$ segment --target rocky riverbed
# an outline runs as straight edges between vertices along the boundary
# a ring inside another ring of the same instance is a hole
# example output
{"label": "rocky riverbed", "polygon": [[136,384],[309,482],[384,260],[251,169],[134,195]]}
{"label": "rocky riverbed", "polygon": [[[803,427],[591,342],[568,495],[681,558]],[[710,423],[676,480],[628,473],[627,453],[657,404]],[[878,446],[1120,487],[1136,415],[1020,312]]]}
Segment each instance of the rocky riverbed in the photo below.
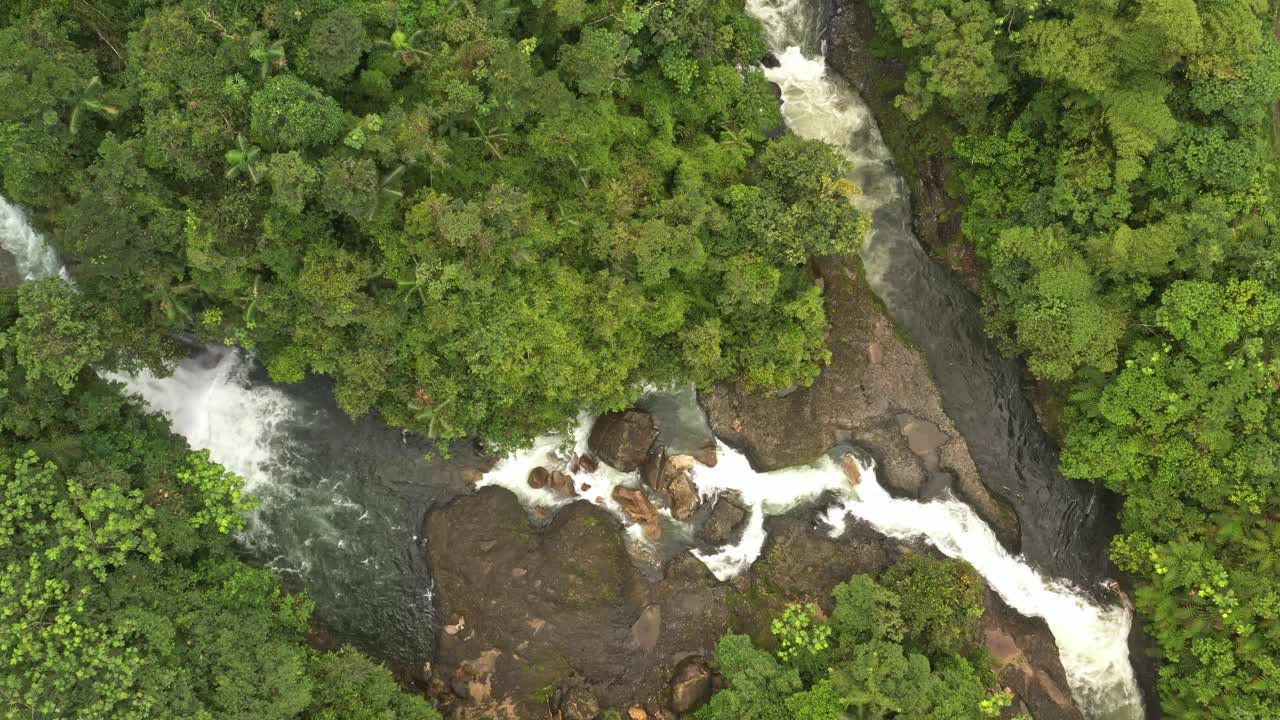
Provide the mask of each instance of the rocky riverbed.
{"label": "rocky riverbed", "polygon": [[816,281],[822,284],[830,327],[826,339],[833,359],[814,385],[781,394],[756,394],[740,386],[721,386],[698,397],[716,434],[727,443],[743,450],[757,469],[766,470],[811,463],[836,443],[848,442],[868,450],[876,460],[881,480],[893,492],[904,497],[929,498],[949,489],[976,509],[1012,553],[1019,552],[1019,519],[1008,505],[983,485],[966,442],[942,409],[940,396],[923,357],[896,328],[863,280],[857,256],[816,258],[810,265]]}
{"label": "rocky riverbed", "polygon": [[[829,609],[831,588],[856,573],[879,573],[904,552],[929,552],[885,539],[865,525],[854,523],[837,539],[816,528],[816,508],[768,519],[765,551],[749,572],[729,582],[718,582],[691,553],[679,553],[661,568],[635,562],[628,552],[624,530],[615,516],[587,500],[567,504],[544,524],[533,523],[514,493],[488,486],[428,515],[423,533],[433,572],[440,621],[430,692],[451,717],[462,720],[543,718],[591,720],[612,709],[632,718],[677,718],[699,707],[723,681],[716,674],[712,655],[717,638],[731,630],[770,644],[769,622],[788,602],[815,601]],[[1001,681],[1019,696],[1011,712],[1025,706],[1040,720],[1077,717],[1052,635],[1042,621],[1019,617],[988,591],[987,611],[978,634],[997,660]]]}

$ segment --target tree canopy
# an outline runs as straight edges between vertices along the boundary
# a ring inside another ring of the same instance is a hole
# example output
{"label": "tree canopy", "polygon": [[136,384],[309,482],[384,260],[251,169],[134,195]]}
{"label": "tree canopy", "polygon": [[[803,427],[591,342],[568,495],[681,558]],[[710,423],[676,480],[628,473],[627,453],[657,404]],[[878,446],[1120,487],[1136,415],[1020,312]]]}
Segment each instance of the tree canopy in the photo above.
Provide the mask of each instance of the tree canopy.
{"label": "tree canopy", "polygon": [[1280,639],[1274,575],[1279,496],[1277,320],[1280,307],[1274,102],[1280,91],[1280,51],[1274,37],[1274,7],[1253,0],[1102,2],[877,0],[881,26],[901,42],[897,51],[911,69],[897,105],[918,122],[948,134],[964,201],[963,230],[983,261],[982,284],[989,329],[1064,399],[1062,470],[1069,476],[1094,480],[1128,496],[1112,558],[1141,581],[1136,602],[1160,648],[1160,699],[1166,716],[1185,718],[1265,717],[1280,705]]}
{"label": "tree canopy", "polygon": [[174,358],[173,333],[251,346],[277,381],[292,382],[314,372],[335,377],[340,405],[355,416],[375,409],[390,423],[438,437],[483,436],[494,448],[517,444],[569,421],[584,407],[613,410],[632,402],[645,382],[743,380],[763,389],[811,383],[828,358],[821,294],[803,271],[809,255],[857,250],[866,225],[847,201],[844,160],[824,144],[765,134],[782,124],[777,101],[756,64],[766,52],[759,25],[744,13],[741,1],[639,2],[632,0],[518,3],[493,1],[97,2],[57,1],[12,9],[0,38],[0,87],[13,91],[0,116],[0,189],[29,208],[73,267],[79,290],[102,311],[102,341],[124,361],[160,365]]}
{"label": "tree canopy", "polygon": [[401,693],[388,671],[353,650],[322,654],[307,647],[312,604],[305,596],[286,593],[273,572],[245,565],[234,553],[233,538],[254,502],[242,493],[242,481],[171,433],[163,418],[141,414],[113,387],[85,367],[106,352],[89,342],[76,354],[63,353],[77,333],[92,338],[95,328],[80,297],[58,278],[0,290],[0,618],[0,658],[0,718],[238,718],[260,720],[367,718],[431,720],[440,716],[420,698]]}
{"label": "tree canopy", "polygon": [[917,720],[966,720],[998,716],[1013,698],[997,685],[989,657],[974,641],[974,622],[983,615],[983,583],[974,570],[965,563],[910,554],[879,576],[858,575],[834,588],[834,609],[827,619],[814,604],[791,604],[771,625],[778,650],[772,653],[753,644],[749,636],[729,634],[719,640],[715,658],[730,687],[718,692],[694,716],[700,720],[841,720],[845,718]]}

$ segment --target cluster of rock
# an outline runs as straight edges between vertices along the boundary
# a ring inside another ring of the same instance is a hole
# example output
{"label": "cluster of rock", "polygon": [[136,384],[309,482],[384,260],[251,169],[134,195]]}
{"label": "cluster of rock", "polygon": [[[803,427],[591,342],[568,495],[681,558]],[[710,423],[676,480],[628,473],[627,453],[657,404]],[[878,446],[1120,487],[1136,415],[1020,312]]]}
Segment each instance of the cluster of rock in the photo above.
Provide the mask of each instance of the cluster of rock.
{"label": "cluster of rock", "polygon": [[[546,526],[533,527],[515,495],[500,487],[486,487],[429,513],[424,531],[435,587],[439,627],[428,685],[432,696],[452,720],[519,720],[548,717],[560,720],[677,720],[699,709],[726,681],[716,672],[714,649],[724,632],[742,632],[768,647],[771,642],[770,623],[789,602],[816,601],[829,613],[832,587],[856,573],[878,574],[909,549],[856,521],[840,538],[831,538],[816,524],[817,509],[765,520],[768,538],[759,561],[731,583],[719,582],[691,552],[678,553],[657,576],[632,562],[618,517],[589,501],[564,504]],[[1051,633],[1041,620],[1021,618],[988,592],[988,609],[978,633],[997,660],[999,682],[1017,692],[1016,708],[1026,707],[1040,720],[1078,720]]]}
{"label": "cluster of rock", "polygon": [[[732,494],[718,496],[700,517],[699,511],[704,510],[704,500],[694,479],[696,465],[714,467],[717,462],[716,446],[712,443],[688,453],[673,453],[659,441],[659,426],[652,414],[636,409],[602,415],[593,426],[588,442],[590,453],[576,458],[564,470],[535,467],[528,475],[527,484],[534,489],[548,489],[565,498],[579,496],[579,490],[588,491],[592,488],[588,482],[576,488],[573,476],[580,471],[593,473],[602,462],[622,472],[639,471],[642,482],[636,487],[620,485],[614,487],[611,497],[630,521],[642,526],[647,539],[657,543],[663,536],[660,508],[668,508],[671,518],[683,522],[701,520],[699,536],[707,545],[719,545],[732,541],[747,514],[740,500]],[[595,504],[604,504],[604,498],[596,495]]]}

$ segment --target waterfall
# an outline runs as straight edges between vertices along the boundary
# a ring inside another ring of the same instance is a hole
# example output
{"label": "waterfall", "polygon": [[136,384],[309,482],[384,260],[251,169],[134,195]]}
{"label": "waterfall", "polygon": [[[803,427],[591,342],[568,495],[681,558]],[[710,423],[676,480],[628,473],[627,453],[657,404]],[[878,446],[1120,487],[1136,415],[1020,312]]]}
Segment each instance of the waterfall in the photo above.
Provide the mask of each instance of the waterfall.
{"label": "waterfall", "polygon": [[[425,446],[371,418],[353,421],[335,406],[329,383],[314,380],[282,389],[261,378],[251,355],[237,348],[213,344],[182,362],[163,377],[146,369],[134,374],[102,372],[104,378],[122,383],[124,392],[137,398],[146,411],[163,414],[192,448],[208,450],[212,459],[240,477],[259,504],[237,541],[260,562],[280,573],[290,587],[303,587],[316,602],[316,618],[342,642],[351,642],[377,657],[417,667],[431,655],[434,624],[430,574],[419,548],[418,524],[428,508],[465,490],[461,469],[475,458],[462,450],[460,463],[427,463],[423,458]],[[0,196],[0,246],[14,255],[22,281],[68,276],[56,253],[30,224],[25,213]]]}
{"label": "waterfall", "polygon": [[18,273],[21,280],[35,280],[57,276],[69,279],[56,253],[34,229],[21,209],[9,203],[4,197],[0,197],[0,247],[12,254],[16,260]]}
{"label": "waterfall", "polygon": [[[969,561],[1008,604],[1025,615],[1043,617],[1055,635],[1074,697],[1088,718],[1126,720],[1142,717],[1142,704],[1126,646],[1132,615],[1126,607],[1100,607],[1069,583],[1051,579],[1037,571],[1062,573],[1077,582],[1096,581],[1105,530],[1094,487],[1065,479],[1057,470],[1057,457],[1021,392],[1018,364],[1001,357],[985,334],[977,302],[928,257],[911,231],[909,196],[865,102],[838,78],[829,76],[819,49],[820,21],[815,0],[747,0],[747,11],[762,22],[768,43],[780,62],[765,75],[782,89],[784,117],[790,130],[801,137],[822,140],[840,149],[854,166],[850,178],[864,190],[854,203],[872,218],[872,229],[860,253],[869,284],[901,326],[919,343],[942,390],[944,407],[968,440],[983,479],[1013,503],[1021,520],[1025,558],[1011,558],[970,507],[953,499],[926,503],[893,499],[875,482],[865,482],[827,517],[837,527],[845,515],[859,516],[890,537],[926,539],[943,553]],[[736,486],[757,503],[757,513],[789,504],[788,489],[809,496],[823,483],[809,474],[841,475],[830,466],[780,471],[761,481],[744,461],[726,458],[714,470],[700,469],[698,481],[703,489]],[[707,560],[740,568],[764,540],[758,536]],[[751,532],[763,534],[762,522],[753,519]],[[733,481],[717,479],[736,465]]]}
{"label": "waterfall", "polygon": [[[1100,607],[1072,585],[1046,577],[1028,565],[1024,558],[1011,556],[988,527],[967,504],[952,497],[926,502],[893,498],[879,483],[873,463],[862,463],[861,482],[854,491],[844,471],[827,455],[811,466],[789,468],[765,473],[756,472],[743,454],[719,442],[716,467],[696,466],[693,478],[706,502],[723,492],[736,491],[751,512],[739,542],[708,552],[693,551],[721,581],[745,571],[761,552],[766,539],[764,520],[767,515],[783,513],[829,492],[839,499],[823,515],[833,537],[842,534],[848,516],[864,520],[882,534],[898,539],[928,542],[945,555],[969,562],[1003,600],[1022,615],[1043,618],[1055,637],[1072,694],[1087,719],[1132,720],[1142,717],[1141,700],[1128,656],[1127,640],[1132,614],[1123,606]],[[533,447],[509,455],[488,472],[480,484],[503,486],[517,495],[526,506],[552,509],[582,498],[598,503],[627,523],[626,515],[610,495],[614,486],[641,487],[638,473],[621,473],[602,463],[594,473],[579,469],[571,474],[576,488],[591,487],[570,499],[548,489],[532,489],[526,481],[532,469],[541,465],[569,471],[572,458],[589,453],[587,439],[593,418],[583,415],[572,439],[551,435],[540,437]],[[693,536],[692,528],[660,508],[665,534],[683,538]],[[633,552],[653,552],[636,524],[627,526]]]}

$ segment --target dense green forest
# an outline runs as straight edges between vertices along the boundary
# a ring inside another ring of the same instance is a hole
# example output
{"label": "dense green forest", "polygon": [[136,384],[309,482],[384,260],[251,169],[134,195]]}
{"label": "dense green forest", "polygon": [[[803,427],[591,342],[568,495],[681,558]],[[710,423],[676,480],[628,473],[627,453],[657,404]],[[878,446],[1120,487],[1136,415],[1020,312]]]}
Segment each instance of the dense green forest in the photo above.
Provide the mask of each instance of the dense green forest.
{"label": "dense green forest", "polygon": [[388,422],[445,439],[478,434],[496,448],[526,441],[589,407],[604,411],[628,405],[644,382],[744,380],[763,389],[809,383],[827,360],[821,294],[803,270],[809,255],[856,250],[866,225],[848,203],[841,158],[827,146],[789,137],[765,143],[782,116],[757,63],[766,52],[759,25],[731,0],[641,3],[625,0],[435,2],[44,0],[12,3],[0,20],[0,172],[5,196],[32,209],[73,268],[78,287],[96,307],[99,335],[120,362],[158,363],[174,357],[175,332],[252,347],[278,382],[297,381],[310,371],[335,377],[339,404],[355,416],[375,408]]}
{"label": "dense green forest", "polygon": [[978,247],[989,328],[1065,400],[1063,470],[1068,476],[1093,480],[1126,495],[1122,534],[1112,543],[1115,562],[1138,578],[1137,606],[1160,647],[1160,701],[1170,718],[1272,718],[1280,704],[1280,457],[1276,442],[1280,435],[1280,239],[1274,101],[1280,93],[1280,51],[1273,35],[1275,7],[1259,0],[1174,0],[1039,2],[968,0],[877,0],[880,24],[910,68],[898,108],[945,146],[956,163],[965,237]]}
{"label": "dense green forest", "polygon": [[[87,366],[161,366],[183,355],[178,336],[252,347],[277,382],[331,375],[341,407],[444,440],[475,435],[500,450],[567,423],[582,409],[624,408],[645,382],[742,380],[760,390],[811,383],[827,359],[821,292],[804,270],[810,255],[855,252],[866,228],[832,148],[772,132],[782,123],[775,97],[757,66],[767,49],[739,0],[14,0],[0,4],[0,194],[27,207],[72,268],[77,290],[55,280],[0,293],[0,654],[0,710],[5,717],[428,718],[435,710],[398,690],[387,671],[352,650],[321,654],[307,647],[309,601],[236,558],[231,544],[248,504],[238,480],[128,405]],[[1137,605],[1160,649],[1160,701],[1171,718],[1270,718],[1280,706],[1280,358],[1280,229],[1274,101],[1280,93],[1280,52],[1273,35],[1275,8],[1259,0],[874,0],[881,28],[910,70],[897,107],[954,162],[965,238],[977,247],[989,329],[1063,400],[1063,470],[1127,496],[1113,559],[1138,580]],[[780,656],[727,637],[719,659],[734,684],[702,712],[706,718],[734,717],[734,703],[815,704],[872,696],[946,717],[946,702],[988,702],[986,668],[955,635],[972,604],[923,607],[911,582],[943,571],[911,567],[843,586],[829,624],[799,606],[779,620]],[[813,667],[865,668],[868,653],[901,685]]]}
{"label": "dense green forest", "polygon": [[826,145],[789,138],[765,140],[782,123],[776,98],[757,67],[765,52],[760,26],[730,0],[509,2],[20,0],[0,6],[0,194],[27,207],[71,268],[76,288],[55,280],[0,295],[0,618],[0,717],[343,719],[436,718],[422,699],[400,693],[387,672],[354,650],[320,654],[307,647],[309,600],[283,592],[276,576],[238,561],[231,543],[249,505],[238,480],[128,405],[86,367],[161,367],[185,354],[177,338],[234,343],[253,349],[277,382],[332,375],[339,404],[354,416],[374,410],[389,422],[444,440],[473,434],[499,450],[571,421],[583,406],[604,410],[629,405],[644,382],[738,380],[766,389],[811,382],[827,360],[822,295],[804,269],[811,254],[854,251],[867,228],[849,204],[842,159]]}
{"label": "dense green forest", "polygon": [[439,714],[420,697],[403,693],[386,670],[351,648],[324,654],[307,647],[311,603],[303,596],[284,593],[274,572],[245,565],[234,553],[232,534],[242,526],[253,501],[241,494],[241,480],[192,450],[158,417],[141,415],[116,388],[94,376],[83,363],[100,359],[103,348],[51,358],[52,343],[69,350],[79,337],[45,335],[83,325],[89,311],[66,283],[56,278],[0,291],[0,659],[0,718],[293,720],[438,720]]}
{"label": "dense green forest", "polygon": [[694,717],[698,720],[810,720],[846,718],[902,718],[938,720],[970,720],[999,717],[1012,700],[1011,694],[998,686],[989,655],[974,642],[976,620],[982,616],[984,585],[974,570],[965,563],[913,554],[904,557],[877,578],[859,574],[834,588],[834,608],[827,619],[814,604],[792,604],[772,624],[773,652],[754,645],[748,635],[724,635],[715,652],[721,670],[733,686],[718,693]]}

